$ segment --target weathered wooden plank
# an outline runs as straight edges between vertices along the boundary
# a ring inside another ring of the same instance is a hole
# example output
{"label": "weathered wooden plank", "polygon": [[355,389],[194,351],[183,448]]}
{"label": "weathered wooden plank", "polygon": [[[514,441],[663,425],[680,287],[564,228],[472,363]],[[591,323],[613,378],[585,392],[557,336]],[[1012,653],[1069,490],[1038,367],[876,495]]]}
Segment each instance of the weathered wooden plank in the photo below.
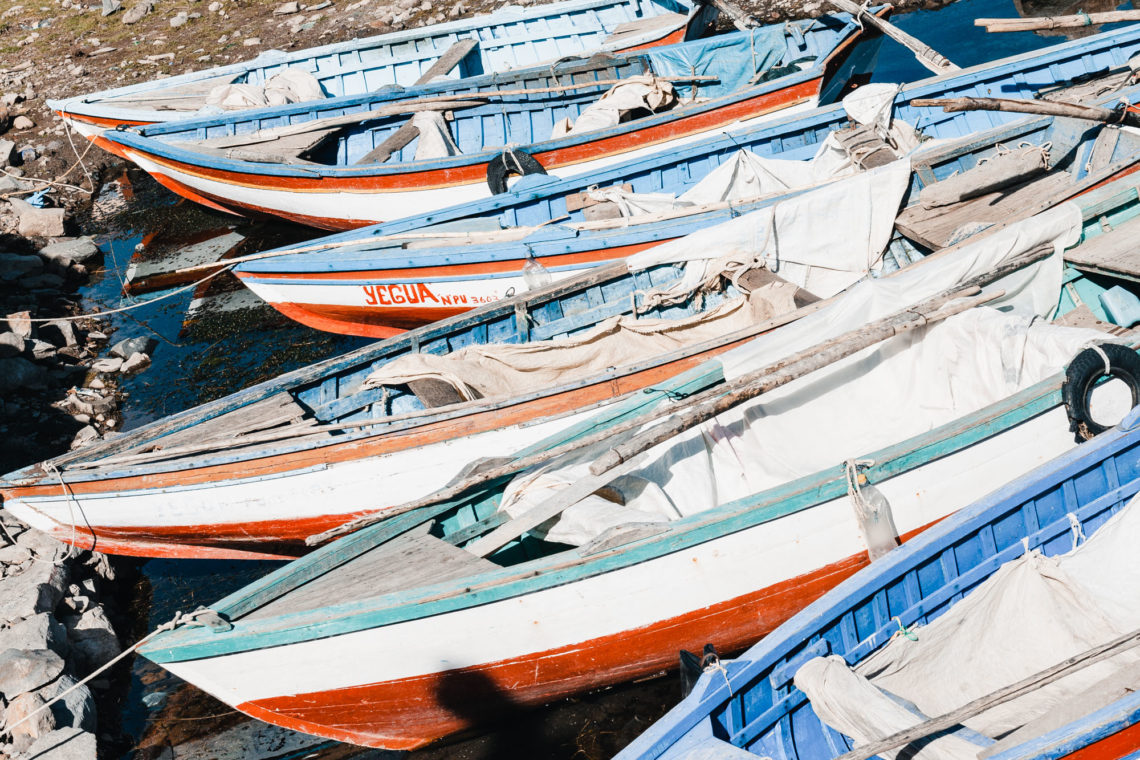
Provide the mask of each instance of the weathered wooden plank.
{"label": "weathered wooden plank", "polygon": [[1066,252],[1064,260],[1082,271],[1105,274],[1132,279],[1140,278],[1140,251],[1137,247],[1137,242],[1140,238],[1140,217],[1136,217]]}
{"label": "weathered wooden plank", "polygon": [[416,81],[416,85],[427,84],[437,77],[447,74],[459,64],[462,59],[478,45],[478,39],[465,38],[456,42],[426,71]]}
{"label": "weathered wooden plank", "polygon": [[412,142],[419,134],[418,128],[414,126],[412,120],[409,120],[374,148],[355,162],[356,165],[385,163],[392,154],[402,149]]}

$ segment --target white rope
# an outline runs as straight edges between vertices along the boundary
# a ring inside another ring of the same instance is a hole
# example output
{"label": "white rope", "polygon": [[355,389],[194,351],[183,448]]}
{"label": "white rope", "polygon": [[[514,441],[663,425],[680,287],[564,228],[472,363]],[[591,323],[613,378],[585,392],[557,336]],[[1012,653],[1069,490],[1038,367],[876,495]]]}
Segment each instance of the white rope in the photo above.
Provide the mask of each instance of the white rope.
{"label": "white rope", "polygon": [[[54,473],[57,477],[61,487],[65,494],[71,526],[71,539],[69,543],[67,552],[55,564],[60,564],[65,560],[73,556],[73,550],[77,548],[77,524],[73,507],[78,508],[84,519],[84,523],[88,524],[86,517],[68,484],[65,483],[62,472],[54,462],[47,461],[44,468],[50,473]],[[94,550],[96,536],[92,530],[92,542],[90,550]]]}
{"label": "white rope", "polygon": [[1067,512],[1066,516],[1069,522],[1073,537],[1073,548],[1077,547],[1079,543],[1087,542],[1087,538],[1083,531],[1080,521],[1073,512]]}
{"label": "white rope", "polygon": [[114,309],[78,315],[50,318],[34,318],[26,320],[35,323],[39,323],[93,319],[129,311],[146,306],[171,297],[187,290],[192,289],[233,268],[234,264],[226,264],[216,271],[190,284],[177,288],[157,297]]}
{"label": "white rope", "polygon": [[1111,369],[1111,362],[1107,354],[1099,344],[1092,343],[1094,344],[1090,344],[1089,348],[1098,354],[1104,363],[1104,375],[1108,376],[1112,374]]}
{"label": "white rope", "polygon": [[83,679],[79,681],[18,721],[7,726],[0,732],[0,736],[11,735],[12,730],[48,708],[55,703],[60,701],[69,694],[92,680],[135,651],[160,632],[171,630],[181,625],[204,625],[195,619],[202,614],[216,614],[211,610],[204,607],[186,614],[177,611],[170,621],[159,626],[130,647],[126,649]]}
{"label": "white rope", "polygon": [[845,462],[845,476],[847,484],[847,492],[858,515],[864,520],[869,519],[871,515],[871,509],[862,495],[859,479],[859,468],[873,465],[875,460],[865,459],[857,460],[848,458]]}
{"label": "white rope", "polygon": [[711,654],[711,662],[704,668],[703,672],[709,673],[710,672],[718,671],[722,674],[729,692],[729,696],[732,697],[732,691],[731,684],[729,680],[727,670],[721,662],[719,656],[715,654]]}

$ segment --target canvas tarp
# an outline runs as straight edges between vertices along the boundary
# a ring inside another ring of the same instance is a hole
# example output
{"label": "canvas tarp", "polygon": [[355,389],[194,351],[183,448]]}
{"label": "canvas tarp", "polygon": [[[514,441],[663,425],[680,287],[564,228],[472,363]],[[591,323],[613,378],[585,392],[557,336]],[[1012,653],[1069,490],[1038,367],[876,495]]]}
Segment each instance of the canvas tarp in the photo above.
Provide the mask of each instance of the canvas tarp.
{"label": "canvas tarp", "polygon": [[684,278],[669,290],[684,293],[723,269],[761,266],[820,297],[829,297],[858,281],[876,267],[893,234],[893,224],[910,179],[910,166],[905,159],[782,200],[769,206],[631,256],[627,261],[631,272],[669,262],[687,262]]}
{"label": "canvas tarp", "polygon": [[412,125],[418,130],[418,135],[414,160],[424,160],[459,155],[461,152],[454,142],[443,114],[437,111],[421,111],[414,114],[411,120]]}
{"label": "canvas tarp", "polygon": [[646,110],[655,113],[672,108],[678,102],[672,83],[650,75],[636,75],[627,78],[607,91],[594,103],[589,106],[571,123],[567,117],[555,123],[552,130],[551,139],[603,129],[618,125],[626,114],[638,110]]}
{"label": "canvas tarp", "polygon": [[[1036,320],[1053,312],[1059,293],[1063,249],[1080,231],[1080,210],[1070,204],[936,260],[922,262],[887,279],[862,282],[831,305],[722,355],[719,360],[728,378],[757,369],[937,293],[975,274],[987,271],[1009,256],[1051,240],[1059,249],[1048,259],[992,284],[1008,293],[992,308],[976,309],[937,325],[898,336],[753,400],[648,451],[643,467],[611,483],[605,497],[595,496],[541,527],[539,533],[559,542],[579,543],[618,523],[689,515],[773,487],[923,432],[1004,398],[1058,371],[1088,342],[1105,337],[1098,331],[1059,327]],[[616,439],[519,476],[507,488],[501,507],[515,517],[584,476],[591,461],[625,437]]]}
{"label": "canvas tarp", "polygon": [[[1047,557],[1034,550],[1006,564],[933,623],[913,629],[917,640],[897,636],[851,672],[840,657],[812,660],[797,672],[794,683],[811,698],[812,709],[829,725],[862,744],[918,723],[919,717],[900,717],[884,691],[911,702],[926,716],[938,716],[1136,629],[1140,621],[1140,554],[1135,548],[1140,539],[1140,511],[1134,502],[1103,525],[1089,540],[1063,556]],[[1140,652],[1133,650],[1086,668],[965,721],[967,728],[996,739],[1062,705],[1140,660]],[[906,757],[921,760],[976,760],[978,747],[967,744],[953,745],[940,740]]]}
{"label": "canvas tarp", "polygon": [[266,81],[264,86],[249,84],[223,84],[211,89],[206,99],[206,108],[217,107],[228,110],[279,106],[324,98],[325,94],[320,82],[310,73],[301,69],[287,68]]}
{"label": "canvas tarp", "polygon": [[714,339],[759,323],[774,316],[793,310],[796,288],[786,283],[775,282],[754,291],[749,298],[737,297],[707,311],[682,319],[637,319],[627,316],[612,317],[578,336],[566,339],[515,344],[484,344],[468,346],[452,353],[441,355],[419,353],[402,356],[372,372],[365,380],[362,389],[403,384],[425,379],[439,380],[452,386],[465,399],[514,396],[561,384],[654,357],[670,351]]}
{"label": "canvas tarp", "polygon": [[747,84],[757,72],[764,72],[781,63],[788,52],[787,35],[783,25],[772,25],[751,30],[748,35],[719,35],[681,45],[654,47],[641,53],[649,58],[651,71],[659,77],[716,76],[717,81],[701,83],[697,89],[701,96],[713,98],[731,94]]}

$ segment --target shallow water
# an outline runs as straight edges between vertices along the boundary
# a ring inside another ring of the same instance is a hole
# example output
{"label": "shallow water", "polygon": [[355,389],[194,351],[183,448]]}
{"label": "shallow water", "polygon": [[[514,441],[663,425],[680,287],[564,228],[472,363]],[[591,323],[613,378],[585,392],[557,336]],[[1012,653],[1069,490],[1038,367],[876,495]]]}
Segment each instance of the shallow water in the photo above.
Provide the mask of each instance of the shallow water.
{"label": "shallow water", "polygon": [[[364,345],[365,340],[324,334],[287,321],[252,297],[227,273],[194,288],[166,292],[162,300],[130,313],[111,317],[116,339],[147,334],[159,341],[147,371],[125,379],[121,425],[127,429],[234,391],[271,376]],[[260,726],[178,681],[142,658],[137,658],[123,697],[116,754],[157,757],[164,746],[181,745],[175,756],[219,758],[286,757],[335,758],[358,754],[384,755]],[[178,202],[146,177],[132,172],[106,187],[94,211],[103,229],[104,267],[81,292],[88,310],[117,307],[133,300],[124,294],[129,264],[169,257],[206,233],[233,230],[247,237],[239,252],[243,254],[318,235],[280,223],[241,228],[241,221]],[[448,748],[420,753],[426,756],[499,757],[525,752],[529,757],[606,757],[657,717],[680,695],[673,676],[554,705],[519,718],[512,725]],[[1063,37],[1023,33],[989,35],[973,24],[973,18],[1075,13],[1079,5],[1015,3],[1010,0],[963,0],[939,10],[915,12],[895,17],[900,27],[923,40],[962,67],[1050,45]],[[125,638],[133,640],[182,611],[208,604],[265,573],[274,563],[152,560],[142,563],[132,606],[135,622]],[[930,75],[910,54],[888,40],[883,47],[874,81],[906,81]],[[1112,1],[1078,4],[1088,13],[1113,9]],[[525,749],[518,744],[519,735],[529,737]],[[135,250],[146,239],[143,252]]]}

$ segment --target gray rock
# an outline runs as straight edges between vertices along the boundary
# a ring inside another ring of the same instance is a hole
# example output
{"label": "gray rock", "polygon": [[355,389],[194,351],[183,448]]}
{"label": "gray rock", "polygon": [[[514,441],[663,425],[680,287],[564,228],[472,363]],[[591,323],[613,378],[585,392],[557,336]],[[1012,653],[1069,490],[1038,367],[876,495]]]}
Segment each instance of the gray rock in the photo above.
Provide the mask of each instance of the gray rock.
{"label": "gray rock", "polygon": [[15,281],[23,277],[40,274],[43,270],[43,261],[39,256],[13,253],[0,253],[0,281],[10,282]]}
{"label": "gray rock", "polygon": [[[6,167],[10,165],[15,152],[15,142],[8,140],[0,140],[0,167]],[[19,186],[11,188],[14,190]]]}
{"label": "gray rock", "polygon": [[72,450],[80,448],[98,439],[99,435],[98,431],[91,425],[86,425],[77,432],[72,441],[69,447]]}
{"label": "gray rock", "polygon": [[157,340],[149,336],[141,336],[133,338],[128,338],[115,343],[110,350],[110,354],[113,356],[126,359],[137,353],[152,353],[157,344]]}
{"label": "gray rock", "polygon": [[105,17],[111,15],[121,9],[122,5],[121,0],[102,0],[102,16]]}
{"label": "gray rock", "polygon": [[279,15],[287,15],[296,13],[300,11],[300,5],[296,0],[292,0],[289,2],[285,2],[280,5],[274,10],[274,14]]}
{"label": "gray rock", "polygon": [[99,254],[100,250],[89,235],[69,240],[56,241],[39,250],[39,255],[45,258],[63,263],[68,266],[72,263],[84,263]]}
{"label": "gray rock", "polygon": [[22,357],[12,357],[0,359],[0,393],[23,387],[34,387],[46,383],[46,370]]}
{"label": "gray rock", "polygon": [[63,277],[52,273],[45,272],[40,274],[22,277],[17,282],[18,285],[28,290],[56,290],[62,287],[65,281]]}
{"label": "gray rock", "polygon": [[9,566],[18,566],[30,561],[31,557],[31,553],[26,547],[15,544],[11,544],[0,548],[0,565]]}
{"label": "gray rock", "polygon": [[15,118],[12,123],[12,127],[17,130],[25,130],[34,128],[35,124],[31,119],[24,115],[20,115]]}
{"label": "gray rock", "polygon": [[105,341],[109,338],[106,334],[100,331],[89,331],[86,336],[88,341]]}
{"label": "gray rock", "polygon": [[50,708],[44,709],[47,700],[35,693],[23,693],[11,700],[4,712],[5,723],[11,727],[9,731],[14,749],[18,752],[24,752],[39,738],[53,731],[57,726],[54,714]]}
{"label": "gray rock", "polygon": [[19,217],[18,233],[26,237],[45,237],[50,238],[64,236],[65,211],[61,208],[37,208],[18,198],[10,198],[9,202]]}
{"label": "gray rock", "polygon": [[93,733],[74,728],[61,728],[40,737],[27,751],[21,760],[96,760],[96,739]]}
{"label": "gray rock", "polygon": [[110,357],[95,361],[91,366],[92,370],[103,373],[112,373],[117,372],[124,363],[123,359],[115,357]]}
{"label": "gray rock", "polygon": [[78,341],[72,323],[68,320],[56,320],[42,324],[39,331],[41,339],[48,341],[58,346],[78,346]]}
{"label": "gray rock", "polygon": [[67,655],[68,645],[66,628],[48,612],[42,612],[13,623],[10,628],[0,631],[0,646],[26,650],[48,649],[62,656]]}
{"label": "gray rock", "polygon": [[147,353],[133,353],[120,367],[120,372],[124,374],[128,374],[133,372],[140,371],[150,364],[151,360]]}
{"label": "gray rock", "polygon": [[169,19],[169,25],[173,28],[177,28],[186,24],[189,18],[187,12],[178,12],[176,15]]}
{"label": "gray rock", "polygon": [[153,4],[147,0],[143,0],[126,11],[122,19],[122,23],[127,24],[134,24],[150,13],[153,8]]}
{"label": "gray rock", "polygon": [[25,338],[13,332],[8,331],[0,334],[0,358],[7,358],[18,355],[24,351]]}
{"label": "gray rock", "polygon": [[64,671],[64,660],[56,653],[46,649],[26,651],[12,648],[0,651],[0,691],[7,699],[11,699],[23,693],[33,691],[52,682]]}
{"label": "gray rock", "polygon": [[[90,691],[85,683],[53,704],[50,709],[54,716],[57,727],[74,727],[89,731],[96,731],[96,708]],[[52,683],[35,692],[46,700],[50,701],[77,684],[78,680],[65,672]]]}
{"label": "gray rock", "polygon": [[39,361],[50,358],[56,355],[57,351],[56,347],[52,344],[48,342],[36,339],[32,339],[27,344],[26,349],[34,360]]}
{"label": "gray rock", "polygon": [[67,627],[70,645],[81,672],[90,672],[106,664],[121,652],[121,646],[109,620],[101,607],[94,607],[77,616],[63,616],[63,623]]}
{"label": "gray rock", "polygon": [[27,339],[31,337],[33,333],[34,324],[31,320],[31,316],[29,311],[23,311],[6,315],[6,320],[9,330]]}

